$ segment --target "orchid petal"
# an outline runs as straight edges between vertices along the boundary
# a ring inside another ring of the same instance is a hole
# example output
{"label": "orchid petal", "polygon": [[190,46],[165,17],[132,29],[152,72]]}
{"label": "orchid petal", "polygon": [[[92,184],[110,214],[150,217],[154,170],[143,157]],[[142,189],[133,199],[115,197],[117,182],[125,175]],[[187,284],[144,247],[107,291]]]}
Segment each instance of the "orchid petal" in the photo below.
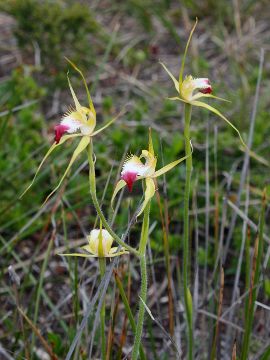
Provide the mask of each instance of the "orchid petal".
{"label": "orchid petal", "polygon": [[192,105],[204,108],[214,113],[223,119],[227,124],[233,128],[238,135],[241,142],[245,148],[249,151],[249,150],[242,137],[238,129],[223,115],[216,109],[213,107],[207,104],[200,101],[192,101],[191,103]]}
{"label": "orchid petal", "polygon": [[[193,148],[191,154],[185,156],[167,165],[163,167],[157,171],[156,171],[152,177],[155,178],[160,176],[169,171],[177,165],[189,157],[190,157],[193,151]],[[191,146],[192,148],[192,145]]]}
{"label": "orchid petal", "polygon": [[89,254],[77,253],[71,253],[69,254],[58,254],[56,255],[65,256],[72,256],[81,257],[88,258],[96,257],[98,256]]}
{"label": "orchid petal", "polygon": [[141,215],[143,212],[148,203],[153,196],[154,196],[155,192],[155,184],[152,178],[147,178],[145,179],[146,183],[145,196],[145,198],[143,202],[142,206],[139,213],[138,212],[137,217]]}
{"label": "orchid petal", "polygon": [[152,139],[151,128],[149,128],[149,144],[148,149],[149,147],[149,153],[153,155],[154,156],[155,156],[153,144]]}
{"label": "orchid petal", "polygon": [[47,201],[58,189],[61,185],[67,174],[74,162],[82,151],[87,147],[90,141],[90,137],[88,136],[83,136],[73,154],[67,168],[66,169],[60,181],[54,190],[48,195],[43,204],[44,205]]}
{"label": "orchid petal", "polygon": [[125,181],[121,179],[122,180],[117,181],[119,182],[117,183],[112,196],[111,202],[111,206],[113,209],[113,203],[115,198],[117,194],[122,188],[126,186],[126,182]]}
{"label": "orchid petal", "polygon": [[174,83],[175,87],[177,91],[178,93],[179,91],[179,83],[175,77],[173,75],[168,69],[165,65],[164,63],[160,62],[160,63],[163,67],[164,69],[168,74]]}
{"label": "orchid petal", "polygon": [[69,86],[72,96],[73,100],[75,104],[76,111],[80,112],[81,108],[81,106],[75,93],[72,87],[68,74],[67,73],[67,77]]}
{"label": "orchid petal", "polygon": [[180,92],[180,87],[183,81],[183,75],[185,63],[187,53],[192,36],[194,31],[196,27],[198,22],[198,18],[196,18],[196,21],[190,33],[185,49],[183,57],[179,74],[179,88],[178,92]]}
{"label": "orchid petal", "polygon": [[88,244],[81,247],[81,249],[82,249],[90,253],[90,254],[94,254],[93,249],[92,249],[90,244]]}
{"label": "orchid petal", "polygon": [[227,102],[231,103],[230,102],[232,101],[218,97],[211,94],[206,94],[198,93],[193,96],[192,97],[192,101],[195,100],[200,99],[198,98],[204,97],[211,98]]}
{"label": "orchid petal", "polygon": [[180,101],[186,103],[191,103],[179,97],[169,97],[168,100],[175,101]]}
{"label": "orchid petal", "polygon": [[109,250],[109,254],[112,254],[117,252],[118,248],[119,247],[113,247]]}
{"label": "orchid petal", "polygon": [[102,127],[93,133],[92,132],[91,136],[95,136],[96,135],[107,128],[108,127],[112,124],[121,116],[126,112],[126,109],[122,109],[124,110],[120,111],[120,113],[106,124]]}
{"label": "orchid petal", "polygon": [[81,134],[74,134],[70,135],[65,135],[60,139],[59,143],[55,143],[51,146],[42,160],[35,174],[31,183],[30,184],[24,191],[20,196],[21,199],[25,194],[32,186],[42,166],[51,153],[55,150],[54,149],[60,145],[61,145],[67,140],[71,138],[81,136]]}
{"label": "orchid petal", "polygon": [[96,115],[96,113],[91,96],[87,85],[86,80],[81,70],[70,60],[66,57],[65,58],[70,64],[81,76],[83,80],[84,84],[87,94],[88,99],[89,107],[94,114]]}

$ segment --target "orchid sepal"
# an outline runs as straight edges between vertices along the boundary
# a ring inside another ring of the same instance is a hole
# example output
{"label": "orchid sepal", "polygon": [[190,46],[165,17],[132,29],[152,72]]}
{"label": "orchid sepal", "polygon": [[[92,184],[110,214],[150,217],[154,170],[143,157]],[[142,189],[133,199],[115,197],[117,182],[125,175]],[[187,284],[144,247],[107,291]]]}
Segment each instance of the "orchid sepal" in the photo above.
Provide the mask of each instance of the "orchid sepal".
{"label": "orchid sepal", "polygon": [[139,217],[143,212],[145,208],[151,199],[155,194],[156,188],[155,189],[155,184],[152,178],[147,178],[149,177],[145,178],[146,186],[146,188],[144,194],[144,199],[143,203],[139,212],[136,216],[137,217]]}
{"label": "orchid sepal", "polygon": [[82,135],[80,134],[72,134],[68,135],[64,135],[60,140],[59,143],[54,142],[54,143],[49,149],[46,154],[43,158],[37,169],[35,174],[30,184],[24,191],[20,196],[21,199],[29,190],[32,186],[34,183],[36,178],[42,167],[42,166],[46,160],[49,156],[55,149],[56,148],[61,145],[67,140],[71,138],[78,137]]}
{"label": "orchid sepal", "polygon": [[99,133],[104,130],[111,125],[121,116],[126,112],[126,109],[125,108],[123,109],[112,119],[108,122],[102,127],[91,134],[91,136],[94,136],[98,134]]}
{"label": "orchid sepal", "polygon": [[177,92],[179,93],[180,89],[179,91],[179,82],[177,80],[169,70],[163,62],[159,61],[160,65],[161,64],[164,69],[168,74],[174,83],[175,87]]}
{"label": "orchid sepal", "polygon": [[196,17],[195,23],[190,33],[185,49],[183,57],[181,64],[179,75],[179,93],[180,91],[180,85],[181,85],[183,81],[183,77],[185,62],[187,53],[191,39],[196,27],[198,22],[198,18]]}
{"label": "orchid sepal", "polygon": [[[157,171],[156,171],[152,177],[155,178],[160,176],[164,174],[172,169],[183,161],[187,159],[187,158],[191,156],[191,154],[188,155],[183,157],[166,165]],[[192,152],[193,150],[193,148],[191,143],[190,141]]]}
{"label": "orchid sepal", "polygon": [[211,94],[204,94],[198,93],[194,95],[191,102],[190,102],[192,105],[192,101],[196,100],[203,97],[210,98],[211,98],[222,101],[226,102],[231,103],[231,101],[220,97],[215,96]]}
{"label": "orchid sepal", "polygon": [[111,200],[111,206],[113,210],[113,206],[114,200],[119,191],[127,185],[125,181],[122,179],[120,179],[117,183],[114,190]]}
{"label": "orchid sepal", "polygon": [[61,185],[71,167],[75,161],[82,151],[86,149],[90,142],[90,137],[88,136],[82,136],[82,138],[74,151],[70,161],[61,179],[58,184],[54,189],[46,198],[42,205],[43,207],[48,200],[58,189]]}
{"label": "orchid sepal", "polygon": [[245,143],[242,137],[240,132],[227,118],[216,109],[213,107],[203,102],[199,101],[195,101],[194,100],[193,105],[204,108],[212,112],[222,118],[229,126],[233,128],[236,133],[237,133],[240,140],[243,146],[249,151],[249,149],[247,145]]}
{"label": "orchid sepal", "polygon": [[86,80],[82,72],[71,60],[66,57],[65,58],[72,67],[79,73],[83,80],[84,84],[87,94],[89,106],[90,108],[96,116],[96,113],[92,99],[87,85]]}

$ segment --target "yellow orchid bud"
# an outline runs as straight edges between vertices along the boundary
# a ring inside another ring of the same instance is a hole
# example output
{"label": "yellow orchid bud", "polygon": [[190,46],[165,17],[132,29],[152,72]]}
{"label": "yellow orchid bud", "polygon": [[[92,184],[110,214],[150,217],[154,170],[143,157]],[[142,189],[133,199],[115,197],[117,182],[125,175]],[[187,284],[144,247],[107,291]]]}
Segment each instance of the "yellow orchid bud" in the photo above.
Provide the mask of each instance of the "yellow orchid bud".
{"label": "yellow orchid bud", "polygon": [[60,254],[59,255],[65,256],[90,257],[110,257],[108,258],[130,253],[123,248],[118,249],[118,247],[112,247],[113,242],[113,238],[106,229],[93,229],[87,237],[89,243],[80,249],[86,250],[88,254],[82,253]]}
{"label": "yellow orchid bud", "polygon": [[[112,236],[108,233],[108,231],[104,229],[100,230],[99,229],[95,229],[91,231],[89,236],[87,236],[87,237],[89,244],[84,247],[85,250],[87,250],[93,254],[97,256],[98,256],[102,255],[100,253],[101,251],[104,257],[107,257],[110,252],[112,246],[113,240]],[[102,248],[100,252],[100,239],[100,237],[101,239],[101,246]]]}

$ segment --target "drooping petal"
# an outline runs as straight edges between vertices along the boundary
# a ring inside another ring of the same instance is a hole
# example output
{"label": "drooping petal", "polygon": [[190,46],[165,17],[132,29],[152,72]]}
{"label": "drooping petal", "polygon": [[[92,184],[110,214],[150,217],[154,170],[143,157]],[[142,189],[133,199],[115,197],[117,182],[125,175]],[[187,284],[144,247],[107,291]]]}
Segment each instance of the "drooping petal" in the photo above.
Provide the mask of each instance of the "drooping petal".
{"label": "drooping petal", "polygon": [[111,206],[113,209],[113,206],[114,200],[117,194],[121,189],[127,185],[125,181],[121,179],[122,180],[119,180],[114,190],[111,201]]}
{"label": "drooping petal", "polygon": [[192,105],[204,108],[212,112],[222,118],[227,124],[233,128],[238,135],[241,142],[245,148],[249,151],[249,149],[245,143],[238,129],[222,114],[216,109],[213,107],[207,104],[200,101],[192,101],[191,103]]}
{"label": "drooping petal", "polygon": [[[185,62],[187,53],[192,36],[194,31],[196,27],[198,22],[198,18],[196,18],[196,21],[191,31],[186,45],[185,50],[183,57],[179,74],[179,84],[180,88],[183,81],[183,77]],[[178,93],[180,90],[179,88]]]}
{"label": "drooping petal", "polygon": [[190,154],[188,155],[183,157],[163,167],[157,171],[156,171],[152,177],[155,178],[160,176],[169,171],[180,163],[192,155]]}
{"label": "drooping petal", "polygon": [[80,134],[75,134],[71,135],[66,135],[62,136],[58,144],[56,142],[51,146],[42,160],[35,174],[31,183],[30,184],[24,191],[20,196],[20,198],[24,196],[27,191],[31,188],[42,166],[51,153],[59,146],[63,144],[68,139],[76,137],[81,136]]}
{"label": "drooping petal", "polygon": [[42,206],[46,203],[51,196],[56,192],[61,185],[67,174],[74,162],[82,151],[87,147],[90,141],[90,137],[86,136],[83,136],[73,154],[67,168],[66,169],[60,181],[53,191],[48,195],[44,202]]}
{"label": "drooping petal", "polygon": [[155,184],[152,178],[147,178],[145,179],[146,183],[146,187],[144,197],[145,197],[141,208],[138,214],[137,213],[137,217],[141,215],[143,212],[146,206],[152,197],[154,196],[155,192]]}
{"label": "drooping petal", "polygon": [[160,63],[168,74],[174,83],[175,87],[177,91],[178,93],[179,91],[179,83],[175,77],[173,75],[168,69],[165,65],[164,63],[160,62]]}

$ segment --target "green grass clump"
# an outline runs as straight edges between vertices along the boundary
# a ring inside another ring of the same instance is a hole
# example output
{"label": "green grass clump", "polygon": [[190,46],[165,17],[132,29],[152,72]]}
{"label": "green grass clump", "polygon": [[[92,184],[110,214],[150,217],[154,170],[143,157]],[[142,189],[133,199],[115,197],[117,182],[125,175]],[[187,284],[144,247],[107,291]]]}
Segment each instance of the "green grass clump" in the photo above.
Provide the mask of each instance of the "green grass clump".
{"label": "green grass clump", "polygon": [[75,2],[71,3],[67,1],[60,2],[60,1],[19,0],[7,1],[0,0],[0,10],[12,15],[16,19],[15,31],[14,33],[18,41],[18,45],[22,49],[25,61],[27,62],[36,54],[40,53],[40,62],[45,83],[53,82],[55,86],[64,86],[66,79],[65,75],[67,67],[64,56],[68,56],[76,62],[80,61],[83,68],[93,63],[94,55],[98,49],[98,40],[105,36],[102,28],[95,19],[95,14],[89,10],[89,7]]}

